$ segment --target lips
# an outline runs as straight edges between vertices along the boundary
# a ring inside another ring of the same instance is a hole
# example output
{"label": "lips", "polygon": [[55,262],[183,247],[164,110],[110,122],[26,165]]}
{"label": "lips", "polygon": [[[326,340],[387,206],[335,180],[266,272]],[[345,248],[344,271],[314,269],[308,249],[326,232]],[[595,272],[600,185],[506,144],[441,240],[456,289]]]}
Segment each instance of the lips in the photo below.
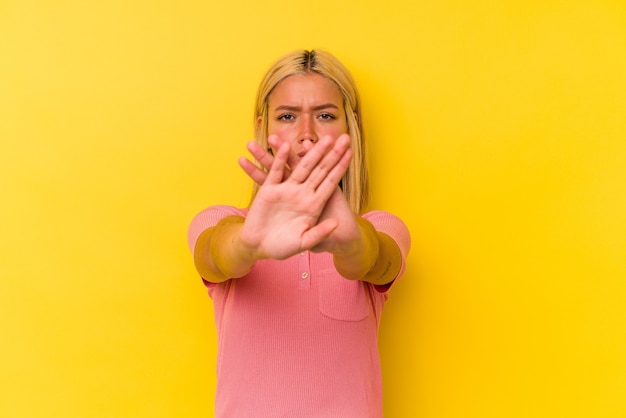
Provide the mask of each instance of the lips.
{"label": "lips", "polygon": [[297,156],[301,158],[305,156],[306,155],[306,151],[302,151],[298,153],[297,152]]}

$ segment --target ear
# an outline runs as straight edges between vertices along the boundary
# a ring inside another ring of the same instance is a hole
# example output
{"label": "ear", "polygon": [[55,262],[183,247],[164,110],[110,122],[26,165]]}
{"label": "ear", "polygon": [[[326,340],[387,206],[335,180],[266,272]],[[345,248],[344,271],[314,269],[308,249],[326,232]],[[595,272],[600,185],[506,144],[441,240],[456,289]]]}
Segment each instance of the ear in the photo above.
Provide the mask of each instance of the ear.
{"label": "ear", "polygon": [[256,130],[259,130],[261,127],[262,120],[262,116],[258,116],[256,120],[255,126]]}

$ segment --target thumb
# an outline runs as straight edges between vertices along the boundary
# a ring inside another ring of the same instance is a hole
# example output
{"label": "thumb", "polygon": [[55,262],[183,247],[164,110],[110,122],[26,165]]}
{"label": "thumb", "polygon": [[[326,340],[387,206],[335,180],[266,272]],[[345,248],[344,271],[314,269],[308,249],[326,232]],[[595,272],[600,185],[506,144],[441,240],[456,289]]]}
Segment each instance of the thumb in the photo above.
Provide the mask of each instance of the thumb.
{"label": "thumb", "polygon": [[338,226],[338,220],[330,218],[325,220],[304,232],[302,236],[302,244],[303,248],[308,250],[312,248],[328,238],[334,231]]}

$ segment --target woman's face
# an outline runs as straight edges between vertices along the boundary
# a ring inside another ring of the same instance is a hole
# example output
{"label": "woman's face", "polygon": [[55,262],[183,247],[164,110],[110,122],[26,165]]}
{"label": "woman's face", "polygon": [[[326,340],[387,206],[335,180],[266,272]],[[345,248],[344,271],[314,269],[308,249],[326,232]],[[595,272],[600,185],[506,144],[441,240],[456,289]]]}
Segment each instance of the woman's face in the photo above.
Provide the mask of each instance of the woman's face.
{"label": "woman's face", "polygon": [[347,125],[342,96],[337,86],[330,80],[316,73],[289,76],[276,85],[269,97],[268,104],[268,135],[276,135],[279,145],[287,141],[291,146],[288,164],[293,168],[301,159],[322,137],[330,136],[335,140],[342,134],[347,132]]}

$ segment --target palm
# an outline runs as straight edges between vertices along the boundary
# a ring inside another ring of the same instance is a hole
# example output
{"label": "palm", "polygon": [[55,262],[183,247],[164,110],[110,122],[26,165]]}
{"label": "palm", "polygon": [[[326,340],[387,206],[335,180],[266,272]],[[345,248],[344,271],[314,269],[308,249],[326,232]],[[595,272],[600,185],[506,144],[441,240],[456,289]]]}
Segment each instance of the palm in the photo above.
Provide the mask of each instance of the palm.
{"label": "palm", "polygon": [[305,249],[315,241],[315,237],[310,234],[312,229],[316,226],[321,210],[318,199],[312,199],[313,193],[304,193],[304,188],[288,183],[280,183],[261,187],[252,205],[241,233],[241,239],[257,249],[261,258],[268,258],[283,259]]}
{"label": "palm", "polygon": [[[337,213],[337,209],[328,211],[327,203],[336,200],[337,183],[346,170],[351,156],[347,140],[338,141],[331,150],[332,140],[321,141],[300,163],[292,172],[287,175],[285,165],[290,146],[285,144],[280,148],[266,175],[242,162],[243,169],[256,181],[262,184],[250,209],[240,235],[241,242],[256,253],[258,258],[284,259],[304,250],[315,249],[331,235],[338,228],[339,220],[334,217]],[[340,201],[330,206],[341,208]],[[257,159],[264,157],[259,155]]]}
{"label": "palm", "polygon": [[353,213],[340,188],[338,186],[331,197],[327,202],[319,218],[319,222],[329,219],[336,219],[338,224],[337,227],[326,239],[315,246],[312,250],[316,252],[321,252],[328,251],[333,252],[342,251],[359,236],[360,232]]}

